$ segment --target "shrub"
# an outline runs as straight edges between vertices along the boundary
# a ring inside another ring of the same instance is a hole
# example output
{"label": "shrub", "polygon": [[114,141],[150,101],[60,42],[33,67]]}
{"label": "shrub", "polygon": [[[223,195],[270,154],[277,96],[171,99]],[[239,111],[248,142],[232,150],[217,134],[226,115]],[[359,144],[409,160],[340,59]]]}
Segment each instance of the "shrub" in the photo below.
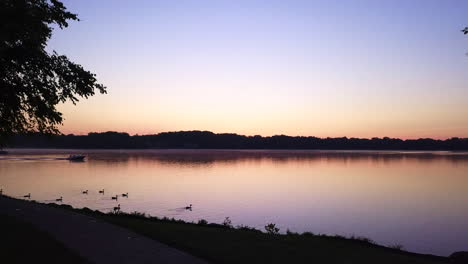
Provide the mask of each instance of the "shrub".
{"label": "shrub", "polygon": [[161,221],[161,219],[159,217],[155,216],[148,216],[149,219],[153,221]]}
{"label": "shrub", "polygon": [[352,235],[350,239],[356,240],[371,244],[375,244],[375,243],[372,239],[362,236],[356,236]]}
{"label": "shrub", "polygon": [[198,225],[207,225],[208,223],[208,221],[204,219],[200,219],[198,222]]}
{"label": "shrub", "polygon": [[246,231],[251,231],[260,232],[262,231],[255,229],[257,228],[246,226],[248,225],[238,225],[237,227],[236,225],[236,229]]}
{"label": "shrub", "polygon": [[132,216],[137,217],[146,218],[146,213],[142,213],[137,211],[135,211],[129,214]]}
{"label": "shrub", "polygon": [[222,225],[226,227],[231,228],[233,227],[232,222],[229,217],[226,217],[222,224]]}
{"label": "shrub", "polygon": [[393,244],[395,245],[391,245],[388,247],[398,250],[404,250],[404,246],[401,244]]}
{"label": "shrub", "polygon": [[296,232],[290,231],[291,230],[287,229],[286,234],[290,236],[295,236],[300,235]]}
{"label": "shrub", "polygon": [[274,235],[279,234],[279,231],[280,229],[276,227],[277,226],[273,223],[272,223],[265,225],[265,230],[266,230],[268,234],[272,234]]}

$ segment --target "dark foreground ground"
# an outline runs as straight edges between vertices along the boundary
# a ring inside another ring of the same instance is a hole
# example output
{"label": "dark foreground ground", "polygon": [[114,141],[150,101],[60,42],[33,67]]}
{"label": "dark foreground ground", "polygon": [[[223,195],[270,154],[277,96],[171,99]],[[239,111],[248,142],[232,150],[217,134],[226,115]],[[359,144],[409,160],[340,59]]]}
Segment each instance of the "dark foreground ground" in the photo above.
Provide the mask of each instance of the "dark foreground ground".
{"label": "dark foreground ground", "polygon": [[399,250],[378,246],[366,241],[309,234],[300,234],[278,235],[268,234],[255,230],[229,228],[214,224],[192,224],[169,220],[153,219],[145,219],[137,215],[104,215],[103,218],[107,221],[127,228],[204,258],[214,263],[344,263],[380,263],[385,264],[410,263],[414,264],[423,263],[448,263],[448,258],[404,252]]}
{"label": "dark foreground ground", "polygon": [[[70,261],[61,261],[57,263],[73,263],[73,254],[64,254],[60,249],[50,247],[41,249],[41,240],[53,243],[54,239],[62,244],[62,249],[65,247],[75,254],[80,256],[92,263],[117,264],[151,263],[168,264],[207,264],[203,260],[154,240],[138,234],[128,229],[117,226],[91,216],[74,211],[38,203],[8,198],[0,195],[0,214],[15,218],[14,222],[19,230],[25,229],[11,244],[12,248],[8,251],[1,249],[11,255],[15,262],[4,262],[0,258],[0,263],[53,263],[46,258],[54,259],[58,255],[63,254],[63,258],[69,257]],[[43,257],[42,261],[37,261],[35,256],[39,251]],[[11,241],[6,240],[2,234],[0,239],[9,245]],[[10,229],[7,225],[2,228]],[[32,224],[34,228],[27,228]],[[31,235],[28,234],[31,229]],[[50,236],[43,232],[47,232]]]}
{"label": "dark foreground ground", "polygon": [[64,246],[50,235],[38,229],[33,225],[10,216],[4,215],[0,215],[0,232],[1,236],[0,241],[0,257],[1,263],[50,263],[56,264],[67,263],[71,264],[86,263],[88,262],[84,259]]}
{"label": "dark foreground ground", "polygon": [[[451,263],[449,258],[405,252],[401,250],[375,245],[370,240],[362,239],[351,239],[309,234],[288,234],[284,235],[268,234],[247,227],[237,228],[215,224],[200,223],[196,224],[179,221],[149,217],[137,213],[131,214],[105,214],[87,209],[74,209],[68,206],[46,205],[23,201],[2,197],[0,201],[0,214],[4,201],[14,201],[17,206],[33,206],[41,209],[41,211],[52,210],[65,214],[81,215],[110,226],[115,225],[125,228],[149,238],[156,240],[194,255],[213,263],[365,263],[390,263],[394,264],[403,263],[419,264],[442,263]],[[10,252],[23,252],[25,246],[20,241],[36,241],[42,239],[53,241],[48,235],[36,230],[31,240],[27,231],[18,238],[13,238],[15,231],[6,239],[17,242],[11,244]],[[63,263],[80,263],[75,261],[83,261],[79,257],[65,250],[61,257],[71,259]],[[21,222],[14,222],[18,229],[29,230],[28,227],[33,230],[32,226]],[[48,248],[39,251],[50,252],[57,252],[57,249]],[[106,238],[98,237],[99,241],[106,241]],[[196,262],[200,261],[195,258],[187,258]],[[54,240],[55,246],[62,246]],[[82,255],[78,246],[76,252]],[[28,248],[26,252],[37,252],[32,250]],[[96,244],[96,250],[100,250],[100,246]],[[10,217],[4,221],[13,221]],[[107,244],[113,244],[110,238]],[[21,253],[9,253],[14,256]],[[158,263],[158,261],[151,261],[147,263]],[[143,249],[140,254],[147,254]],[[169,254],[169,263],[172,258]],[[34,219],[30,220],[34,225]],[[82,228],[76,226],[71,228]],[[39,261],[35,263],[43,263]]]}

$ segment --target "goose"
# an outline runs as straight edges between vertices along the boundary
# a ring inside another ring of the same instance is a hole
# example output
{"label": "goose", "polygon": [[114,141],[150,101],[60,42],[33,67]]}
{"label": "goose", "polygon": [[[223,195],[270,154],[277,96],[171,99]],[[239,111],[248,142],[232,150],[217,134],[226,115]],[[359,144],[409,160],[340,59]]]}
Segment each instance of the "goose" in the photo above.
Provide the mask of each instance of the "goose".
{"label": "goose", "polygon": [[104,189],[100,190],[99,189],[99,193],[104,194]]}
{"label": "goose", "polygon": [[118,206],[113,208],[114,212],[116,212],[120,211],[120,204],[118,204]]}
{"label": "goose", "polygon": [[58,202],[62,202],[63,201],[63,197],[62,196],[59,198],[55,200]]}
{"label": "goose", "polygon": [[124,194],[122,194],[122,197],[127,197],[128,199],[128,192]]}
{"label": "goose", "polygon": [[185,207],[186,210],[192,210],[192,204],[190,204],[190,205]]}
{"label": "goose", "polygon": [[82,191],[82,194],[88,194],[88,190],[84,190],[86,191]]}
{"label": "goose", "polygon": [[29,192],[28,194],[23,196],[24,198],[28,198],[28,200],[31,196],[31,195]]}
{"label": "goose", "polygon": [[117,200],[118,199],[118,195],[114,196],[112,196],[111,199],[113,200]]}

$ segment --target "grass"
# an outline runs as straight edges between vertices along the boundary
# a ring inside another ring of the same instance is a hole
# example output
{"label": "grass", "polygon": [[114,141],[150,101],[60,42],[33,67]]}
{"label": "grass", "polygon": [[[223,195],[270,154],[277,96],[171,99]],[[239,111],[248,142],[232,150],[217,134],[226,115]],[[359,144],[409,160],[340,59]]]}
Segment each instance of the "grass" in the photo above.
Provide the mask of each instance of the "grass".
{"label": "grass", "polygon": [[210,224],[205,221],[200,221],[196,224],[172,219],[151,217],[137,212],[130,214],[121,213],[113,214],[105,214],[87,209],[74,209],[80,212],[93,215],[106,221],[126,228],[185,251],[215,263],[349,263],[375,263],[390,264],[407,263],[415,264],[448,263],[448,258],[407,252],[397,248],[393,248],[376,245],[372,240],[362,237],[347,238],[338,236],[315,235],[311,233],[300,234],[289,232],[285,234],[279,234],[275,232],[265,233],[250,227],[243,226],[234,228],[229,224]]}
{"label": "grass", "polygon": [[[325,263],[329,264],[342,263],[355,263],[364,264],[369,263],[390,264],[424,264],[449,263],[449,258],[413,253],[404,251],[401,245],[386,247],[378,245],[370,239],[363,237],[350,237],[319,235],[308,232],[300,234],[291,232],[279,235],[274,224],[267,224],[265,232],[246,226],[233,227],[228,217],[222,224],[214,224],[202,220],[197,223],[188,223],[180,220],[152,217],[143,213],[111,213],[107,214],[86,208],[82,209],[75,209],[68,205],[49,204],[49,205],[91,216],[128,229],[205,259],[212,263]],[[1,229],[2,241],[7,241],[8,246],[2,246],[0,259],[5,259],[4,255],[14,260],[14,257],[32,259],[37,263],[83,263],[81,259],[65,249],[46,234],[36,230],[28,224],[9,218],[2,217]],[[6,263],[15,263],[32,262],[28,261],[19,262],[11,261]],[[28,252],[27,256],[22,256],[20,252]],[[58,251],[58,255],[50,254]]]}
{"label": "grass", "polygon": [[22,221],[10,216],[0,215],[0,232],[1,236],[0,243],[0,259],[2,263],[65,263],[70,264],[87,263],[86,260],[77,255],[70,250],[66,248],[59,242],[46,233],[39,230],[29,223]]}

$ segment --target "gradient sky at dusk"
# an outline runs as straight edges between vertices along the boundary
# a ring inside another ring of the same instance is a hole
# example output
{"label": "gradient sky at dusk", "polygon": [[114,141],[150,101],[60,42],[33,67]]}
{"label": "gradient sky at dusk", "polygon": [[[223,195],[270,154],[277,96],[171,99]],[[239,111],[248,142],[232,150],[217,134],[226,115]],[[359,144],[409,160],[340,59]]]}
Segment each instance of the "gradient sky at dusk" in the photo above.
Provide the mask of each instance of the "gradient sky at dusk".
{"label": "gradient sky at dusk", "polygon": [[99,80],[108,87],[108,94],[95,96],[76,105],[66,104],[59,107],[65,118],[61,132],[81,134],[93,131],[125,131],[135,135],[181,130],[205,130],[253,135],[269,135],[280,134],[314,136],[383,137],[417,138],[422,137],[444,138],[456,136],[468,138],[468,56],[468,38],[459,31],[468,25],[468,0],[427,0],[285,1],[168,1],[65,0],[68,10],[79,14],[81,21],[71,23],[68,29],[56,31],[47,48],[66,55],[89,70],[96,73]]}

